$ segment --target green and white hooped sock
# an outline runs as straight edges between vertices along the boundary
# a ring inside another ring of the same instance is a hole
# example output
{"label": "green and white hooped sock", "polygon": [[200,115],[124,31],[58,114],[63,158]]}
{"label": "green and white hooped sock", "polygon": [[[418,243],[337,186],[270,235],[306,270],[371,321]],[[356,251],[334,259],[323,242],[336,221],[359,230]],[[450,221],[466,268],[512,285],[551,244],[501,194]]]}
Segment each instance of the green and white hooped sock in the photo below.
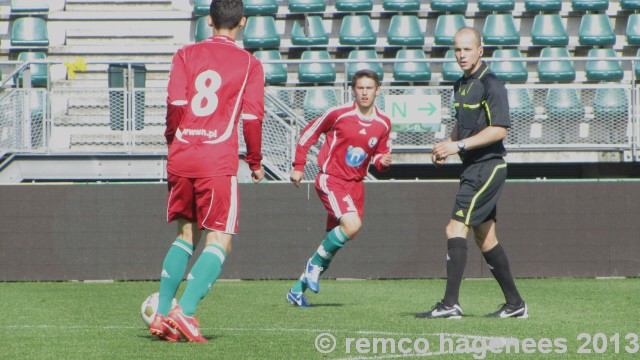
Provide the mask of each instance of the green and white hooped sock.
{"label": "green and white hooped sock", "polygon": [[160,284],[158,311],[156,312],[166,317],[171,308],[173,299],[174,299],[179,286],[184,276],[188,262],[193,253],[193,245],[178,237],[168,251],[166,255],[163,263]]}
{"label": "green and white hooped sock", "polygon": [[206,246],[202,253],[192,268],[187,278],[188,283],[184,293],[178,304],[182,307],[183,313],[188,316],[193,316],[196,311],[197,305],[208,292],[215,282],[221,273],[223,264],[226,258],[226,251],[216,244],[211,244]]}

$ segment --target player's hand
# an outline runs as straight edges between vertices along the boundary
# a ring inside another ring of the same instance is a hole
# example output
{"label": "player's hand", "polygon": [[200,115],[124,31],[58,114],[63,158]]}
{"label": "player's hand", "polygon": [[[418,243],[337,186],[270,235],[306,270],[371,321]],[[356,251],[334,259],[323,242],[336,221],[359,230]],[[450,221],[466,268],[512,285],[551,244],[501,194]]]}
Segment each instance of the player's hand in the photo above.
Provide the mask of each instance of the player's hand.
{"label": "player's hand", "polygon": [[265,174],[265,172],[263,168],[261,166],[259,169],[255,170],[253,170],[251,176],[252,180],[254,183],[258,183],[264,178]]}
{"label": "player's hand", "polygon": [[437,167],[444,165],[446,161],[446,156],[445,158],[441,158],[441,157],[433,153],[432,152],[431,159],[432,163]]}
{"label": "player's hand", "polygon": [[384,154],[380,159],[380,164],[385,167],[387,167],[391,166],[392,162],[392,155],[390,154]]}
{"label": "player's hand", "polygon": [[459,150],[456,142],[450,141],[444,141],[439,143],[434,144],[432,152],[432,156],[435,156],[435,160],[437,161],[441,160],[445,160],[448,156],[456,154],[460,151]]}
{"label": "player's hand", "polygon": [[304,174],[302,171],[294,170],[293,170],[290,175],[290,181],[297,187],[299,187],[300,183],[303,178]]}

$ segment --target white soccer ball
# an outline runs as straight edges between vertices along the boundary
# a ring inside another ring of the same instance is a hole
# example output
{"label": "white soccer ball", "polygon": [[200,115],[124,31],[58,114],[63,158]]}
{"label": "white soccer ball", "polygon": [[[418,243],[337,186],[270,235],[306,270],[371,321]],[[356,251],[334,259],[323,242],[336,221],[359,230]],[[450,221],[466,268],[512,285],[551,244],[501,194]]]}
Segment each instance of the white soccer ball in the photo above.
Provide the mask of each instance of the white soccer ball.
{"label": "white soccer ball", "polygon": [[[148,296],[142,304],[141,309],[141,313],[142,319],[147,326],[149,327],[157,311],[158,306],[159,302],[159,293],[157,292]],[[174,298],[172,302],[172,307],[177,304],[177,300]]]}

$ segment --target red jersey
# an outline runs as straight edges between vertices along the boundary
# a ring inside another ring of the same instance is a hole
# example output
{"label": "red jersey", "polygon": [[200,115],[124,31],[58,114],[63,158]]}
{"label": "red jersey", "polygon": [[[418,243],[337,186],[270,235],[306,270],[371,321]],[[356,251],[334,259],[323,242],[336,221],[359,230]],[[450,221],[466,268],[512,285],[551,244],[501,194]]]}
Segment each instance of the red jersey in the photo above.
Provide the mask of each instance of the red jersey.
{"label": "red jersey", "polygon": [[391,142],[389,137],[391,126],[390,119],[374,106],[371,118],[365,118],[360,114],[355,101],[329,109],[326,113],[310,122],[304,129],[296,147],[296,155],[293,164],[295,170],[304,171],[307,153],[311,145],[315,144],[321,134],[326,134],[326,138],[320,150],[318,157],[318,163],[322,172],[345,180],[356,181],[362,180],[367,174],[369,164],[373,163],[379,171],[385,171],[389,169],[380,164],[380,157],[391,152]]}
{"label": "red jersey", "polygon": [[237,46],[232,38],[225,36],[213,36],[201,42],[186,46],[177,51],[173,58],[168,87],[167,110],[167,127],[165,133],[169,146],[167,172],[185,177],[195,178],[230,175],[236,175],[238,168],[238,135],[237,130],[239,119],[243,118],[243,132],[247,148],[245,160],[253,171],[260,168],[261,154],[262,122],[264,111],[264,75],[262,65],[253,55]]}

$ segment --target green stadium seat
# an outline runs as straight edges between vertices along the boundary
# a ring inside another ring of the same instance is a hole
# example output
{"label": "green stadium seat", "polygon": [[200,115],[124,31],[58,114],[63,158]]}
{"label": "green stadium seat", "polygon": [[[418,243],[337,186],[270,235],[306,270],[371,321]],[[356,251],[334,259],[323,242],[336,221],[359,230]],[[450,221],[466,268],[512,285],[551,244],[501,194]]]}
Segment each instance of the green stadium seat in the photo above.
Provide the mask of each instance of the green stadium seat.
{"label": "green stadium seat", "polygon": [[263,63],[263,68],[265,77],[265,81],[267,84],[282,83],[287,83],[287,72],[285,64],[272,64],[264,63],[265,61],[274,60],[282,60],[281,53],[277,50],[262,50],[260,51],[255,51],[253,55],[259,60]]}
{"label": "green stadium seat", "polygon": [[640,0],[621,0],[620,3],[620,7],[624,10],[639,10],[640,8]]}
{"label": "green stadium seat", "polygon": [[[574,81],[576,77],[576,73],[572,62],[568,60],[554,60],[550,61],[542,61],[538,63],[538,76],[540,81],[547,81],[570,82]],[[570,58],[569,52],[567,48],[558,48],[548,47],[541,50],[540,58],[557,58],[561,57],[566,58]]]}
{"label": "green stadium seat", "polygon": [[[278,4],[276,0],[243,0],[244,16],[263,15],[272,14],[276,14],[278,11]],[[201,1],[211,1],[209,0],[198,0]]]}
{"label": "green stadium seat", "polygon": [[572,10],[577,11],[606,11],[609,6],[609,0],[572,0]]}
{"label": "green stadium seat", "polygon": [[326,110],[339,104],[338,98],[334,89],[330,89],[319,87],[306,90],[305,96],[303,104],[304,118],[308,122],[324,113]]}
{"label": "green stadium seat", "polygon": [[387,38],[389,45],[409,46],[420,46],[424,45],[425,40],[423,31],[421,29],[418,17],[414,15],[394,15],[391,19],[387,35]]}
{"label": "green stadium seat", "polygon": [[[300,64],[298,70],[298,80],[301,82],[319,83],[324,82],[334,82],[336,79],[336,71],[333,63],[306,63],[304,64]],[[325,50],[307,50],[302,53],[301,60],[326,60],[331,59],[329,52]]]}
{"label": "green stadium seat", "polygon": [[341,45],[375,45],[377,38],[376,34],[373,29],[373,28],[369,15],[348,15],[343,18],[340,30],[339,41]]}
{"label": "green stadium seat", "polygon": [[49,42],[47,24],[44,19],[35,17],[25,17],[21,18],[14,19],[11,31],[11,45],[17,47],[28,46],[48,46]]}
{"label": "green stadium seat", "polygon": [[433,11],[456,12],[465,12],[468,6],[467,0],[431,0],[430,6]]}
{"label": "green stadium seat", "polygon": [[336,10],[341,11],[371,11],[373,8],[373,0],[336,0],[335,4]]}
{"label": "green stadium seat", "polygon": [[322,18],[321,16],[305,16],[304,25],[297,21],[294,22],[292,27],[291,40],[293,45],[300,46],[327,45],[329,42],[329,37],[325,29]]}
{"label": "green stadium seat", "polygon": [[[30,64],[31,76],[31,82],[32,86],[37,87],[47,87],[48,70],[46,64]],[[21,52],[18,56],[17,60],[21,62],[33,60],[42,60],[48,58],[44,52]],[[22,72],[13,80],[17,82],[18,86],[22,86],[23,75]]]}
{"label": "green stadium seat", "polygon": [[478,0],[478,9],[482,11],[510,11],[514,10],[515,6],[515,0]]}
{"label": "green stadium seat", "polygon": [[[635,67],[634,72],[635,70],[635,74],[636,82],[639,78],[640,80],[640,61],[636,61],[635,63]],[[636,57],[640,57],[640,50],[639,48],[636,54]]]}
{"label": "green stadium seat", "polygon": [[354,74],[358,71],[364,69],[369,69],[377,73],[381,82],[383,80],[384,74],[381,63],[374,61],[378,59],[377,55],[375,50],[352,50],[349,54],[348,58],[362,60],[362,62],[348,64],[347,71],[347,79],[351,79]]}
{"label": "green stadium seat", "polygon": [[508,88],[509,115],[512,123],[512,129],[508,133],[507,142],[513,144],[529,142],[529,136],[524,135],[524,129],[530,129],[531,124],[534,120],[535,116],[535,107],[532,101],[528,90],[524,88]]}
{"label": "green stadium seat", "polygon": [[277,31],[274,17],[270,16],[249,16],[247,20],[244,32],[243,44],[245,48],[277,47],[280,45],[280,36]]}
{"label": "green stadium seat", "polygon": [[534,17],[531,33],[532,41],[532,45],[541,45],[564,46],[568,45],[569,39],[561,18],[559,14],[539,14]]}
{"label": "green stadium seat", "polygon": [[11,13],[40,13],[49,11],[49,0],[11,0]]}
{"label": "green stadium seat", "polygon": [[594,120],[590,125],[589,133],[591,140],[602,143],[627,143],[627,130],[630,117],[629,110],[629,96],[624,88],[598,88],[595,93],[593,106],[594,114]]}
{"label": "green stadium seat", "polygon": [[445,53],[445,59],[453,59],[453,62],[446,62],[442,63],[442,77],[444,81],[456,81],[463,76],[463,71],[460,67],[455,59],[455,52],[452,48]]}
{"label": "green stadium seat", "polygon": [[532,11],[536,12],[541,11],[560,11],[562,7],[562,0],[525,0],[525,9],[528,11]]}
{"label": "green stadium seat", "polygon": [[461,28],[466,26],[465,17],[461,14],[446,14],[438,16],[436,23],[434,35],[435,39],[435,45],[444,45],[449,46],[453,45],[455,33]]}
{"label": "green stadium seat", "polygon": [[589,13],[582,16],[578,33],[580,45],[614,45],[616,42],[616,37],[609,18],[607,14],[593,14]]}
{"label": "green stadium seat", "polygon": [[[429,81],[431,78],[431,72],[429,64],[426,62],[399,62],[394,64],[394,79],[397,81]],[[396,57],[397,60],[426,59],[425,52],[421,49],[402,49],[397,52]]]}
{"label": "green stadium seat", "polygon": [[545,103],[547,118],[543,126],[543,142],[550,143],[556,143],[573,142],[577,141],[577,136],[580,123],[584,121],[585,117],[585,110],[578,96],[576,89],[572,88],[549,88]]}
{"label": "green stadium seat", "polygon": [[[528,77],[528,73],[526,67],[525,62],[519,61],[495,61],[490,63],[490,68],[502,81],[526,81]],[[496,49],[493,54],[493,58],[509,58],[518,59],[522,58],[520,51],[517,49]]]}
{"label": "green stadium seat", "polygon": [[489,14],[486,19],[482,32],[484,45],[519,45],[520,39],[520,34],[516,27],[513,16],[510,14]]}
{"label": "green stadium seat", "polygon": [[193,11],[194,15],[199,16],[204,16],[209,15],[210,11],[211,0],[194,0],[194,6]]}
{"label": "green stadium seat", "polygon": [[610,60],[599,60],[606,57],[617,57],[615,50],[611,48],[594,49],[589,50],[587,57],[595,59],[593,60],[588,60],[585,65],[585,68],[587,80],[594,81],[617,81],[622,80],[624,76],[624,72],[622,67],[620,61]]}
{"label": "green stadium seat", "polygon": [[213,31],[212,27],[208,25],[207,16],[202,16],[197,19],[195,27],[194,38],[195,42],[199,42],[208,38],[213,35]]}
{"label": "green stadium seat", "polygon": [[640,45],[640,14],[631,14],[628,19],[627,23],[626,32],[625,34],[627,39],[627,43],[630,45]]}
{"label": "green stadium seat", "polygon": [[383,6],[384,10],[389,11],[418,11],[420,8],[420,0],[383,0]]}
{"label": "green stadium seat", "polygon": [[324,0],[289,0],[289,6],[288,4],[289,11],[294,12],[324,12],[326,8],[326,4]]}

